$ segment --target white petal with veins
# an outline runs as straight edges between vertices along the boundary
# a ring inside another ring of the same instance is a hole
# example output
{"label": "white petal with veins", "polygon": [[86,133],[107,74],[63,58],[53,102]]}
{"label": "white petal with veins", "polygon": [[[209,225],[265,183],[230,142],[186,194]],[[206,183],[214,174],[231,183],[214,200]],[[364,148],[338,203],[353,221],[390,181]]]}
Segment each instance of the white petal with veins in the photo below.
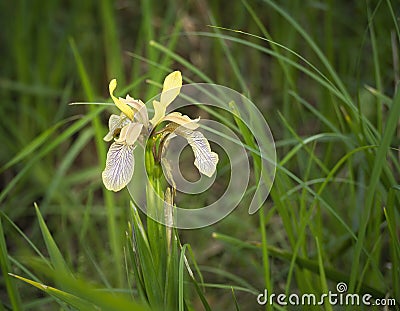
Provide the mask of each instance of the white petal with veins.
{"label": "white petal with veins", "polygon": [[106,166],[102,174],[103,183],[108,190],[118,191],[125,187],[130,181],[132,177],[134,169],[134,157],[133,152],[135,147],[130,145],[114,142],[110,147],[107,154]]}
{"label": "white petal with veins", "polygon": [[194,153],[195,158],[194,165],[198,168],[199,172],[209,177],[211,177],[214,173],[219,159],[217,154],[214,152],[212,152],[208,141],[201,132],[188,130],[181,126],[175,132],[176,134],[186,138],[192,149]]}

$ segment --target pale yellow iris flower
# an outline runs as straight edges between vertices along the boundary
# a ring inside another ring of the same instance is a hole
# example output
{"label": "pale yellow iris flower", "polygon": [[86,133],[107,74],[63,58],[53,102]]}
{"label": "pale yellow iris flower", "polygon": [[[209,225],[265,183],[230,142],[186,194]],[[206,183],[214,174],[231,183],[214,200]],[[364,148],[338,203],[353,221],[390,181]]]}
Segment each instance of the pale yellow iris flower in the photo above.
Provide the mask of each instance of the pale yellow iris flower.
{"label": "pale yellow iris flower", "polygon": [[147,110],[145,105],[142,101],[134,99],[128,95],[124,98],[117,98],[113,94],[118,82],[114,79],[110,81],[109,88],[110,95],[116,105],[121,111],[120,115],[111,114],[109,121],[109,131],[104,138],[105,141],[109,141],[114,140],[109,149],[107,155],[106,166],[102,174],[103,183],[108,190],[118,191],[124,188],[130,181],[133,175],[134,167],[134,150],[138,140],[144,142],[150,135],[154,134],[154,129],[160,124],[165,121],[169,122],[159,133],[165,131],[169,139],[178,135],[184,137],[192,148],[195,158],[194,165],[198,168],[199,172],[209,177],[214,174],[218,160],[218,155],[214,152],[212,152],[208,141],[201,132],[197,131],[199,118],[192,120],[189,117],[178,112],[173,112],[166,115],[166,109],[176,98],[179,94],[182,86],[182,77],[180,71],[175,71],[168,75],[164,81],[160,101],[153,101],[154,113],[153,119],[149,120]]}

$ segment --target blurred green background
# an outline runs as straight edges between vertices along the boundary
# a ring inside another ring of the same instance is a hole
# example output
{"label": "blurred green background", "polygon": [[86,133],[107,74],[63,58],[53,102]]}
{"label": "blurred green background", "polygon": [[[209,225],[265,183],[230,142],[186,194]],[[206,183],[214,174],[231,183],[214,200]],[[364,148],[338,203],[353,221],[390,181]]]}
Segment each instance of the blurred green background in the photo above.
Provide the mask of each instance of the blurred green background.
{"label": "blurred green background", "polygon": [[[47,256],[33,205],[36,202],[70,269],[78,275],[109,288],[124,289],[127,283],[123,257],[124,234],[129,217],[129,194],[125,191],[115,194],[103,189],[101,174],[108,145],[102,141],[111,109],[97,106],[69,106],[70,101],[108,102],[108,81],[117,77],[120,90],[126,89],[132,97],[148,99],[160,92],[158,85],[170,70],[181,70],[186,81],[211,82],[227,86],[248,96],[263,113],[276,139],[278,158],[284,170],[279,167],[273,190],[261,216],[246,217],[246,208],[240,209],[216,225],[199,230],[181,232],[181,239],[192,245],[198,264],[202,266],[205,283],[228,285],[206,287],[206,296],[213,310],[234,309],[229,283],[249,289],[234,292],[241,310],[258,309],[254,293],[270,285],[277,292],[321,292],[316,242],[318,238],[326,266],[348,275],[354,290],[368,291],[370,285],[378,292],[399,298],[399,195],[398,130],[390,131],[398,121],[392,100],[399,78],[399,18],[400,6],[398,1],[154,1],[59,1],[1,1],[0,132],[0,198],[2,221],[8,258],[15,273],[47,280],[41,269],[35,268],[36,254],[28,240]],[[53,310],[62,308],[52,298],[14,279],[26,310]],[[0,282],[0,300],[6,309],[10,302],[4,271]],[[297,256],[312,261],[317,271],[296,262]],[[215,28],[210,25],[246,32],[280,44],[241,33]],[[338,280],[327,272],[326,281],[334,285]],[[271,253],[271,246],[287,254]],[[213,235],[216,231],[236,241]],[[199,306],[197,298],[192,298],[195,309]],[[300,180],[294,180],[287,171],[292,172]],[[392,147],[380,152],[379,146]]]}

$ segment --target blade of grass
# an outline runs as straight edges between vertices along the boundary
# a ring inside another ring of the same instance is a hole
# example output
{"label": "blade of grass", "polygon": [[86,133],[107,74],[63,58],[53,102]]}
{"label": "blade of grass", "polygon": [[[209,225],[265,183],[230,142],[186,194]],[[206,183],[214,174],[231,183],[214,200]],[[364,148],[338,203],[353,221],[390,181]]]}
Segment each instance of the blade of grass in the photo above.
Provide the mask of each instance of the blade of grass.
{"label": "blade of grass", "polygon": [[[373,60],[375,75],[375,79],[376,87],[379,93],[382,93],[383,89],[382,85],[382,81],[380,65],[377,43],[374,26],[374,22],[371,12],[368,0],[366,3],[369,23],[368,22],[369,28],[370,36],[372,51]],[[380,97],[377,97],[376,108],[376,116],[377,130],[382,133],[382,124],[383,120],[382,116],[383,116],[382,112],[383,106]]]}
{"label": "blade of grass", "polygon": [[99,114],[105,108],[101,107],[102,108],[97,109],[86,115],[74,123],[61,133],[57,137],[47,144],[45,144],[43,149],[37,152],[34,156],[14,178],[7,185],[0,194],[0,202],[2,202],[8,194],[16,185],[20,181],[22,177],[24,177],[34,164],[63,142],[69,138],[83,127],[92,120],[92,118]]}
{"label": "blade of grass", "polygon": [[50,256],[50,260],[55,270],[65,273],[70,273],[68,266],[64,259],[47,226],[40,212],[38,205],[35,203],[34,205],[39,224],[46,246],[48,252]]}
{"label": "blade of grass", "polygon": [[[316,237],[315,240],[317,248],[318,259],[319,271],[321,285],[321,292],[324,293],[328,293],[329,291],[324,268],[322,252],[319,241],[318,237]],[[332,308],[332,305],[329,303],[327,304],[326,305],[326,310],[330,311],[334,310]]]}
{"label": "blade of grass", "polygon": [[41,206],[45,206],[48,205],[57,189],[60,185],[62,180],[66,174],[67,171],[71,166],[78,155],[87,145],[89,141],[93,135],[93,130],[90,128],[81,132],[79,136],[66,153],[58,167],[57,172],[53,175],[51,183],[49,184],[44,197],[43,201],[41,202]]}
{"label": "blade of grass", "polygon": [[180,63],[197,75],[204,81],[209,83],[213,83],[211,79],[195,66],[190,63],[190,62],[186,60],[181,56],[176,53],[173,52],[169,49],[160,44],[153,40],[151,40],[149,44],[150,44],[150,46],[154,47],[158,50],[164,53],[176,61]]}
{"label": "blade of grass", "polygon": [[[116,271],[115,275],[119,285],[122,285],[124,272],[122,268],[123,266],[122,245],[118,228],[122,228],[117,223],[114,198],[112,193],[103,187],[102,191],[106,202],[109,239],[114,260],[116,264]],[[82,59],[75,44],[74,40],[71,37],[69,41],[71,47],[85,92],[88,102],[94,102],[94,91],[92,88],[89,78],[88,72],[87,72]],[[95,137],[96,147],[100,163],[104,164],[106,161],[106,151],[103,139],[105,131],[100,121],[100,119],[97,115],[93,117],[92,122],[95,132]],[[95,108],[93,106],[89,106],[89,111],[93,112]]]}
{"label": "blade of grass", "polygon": [[[219,233],[213,233],[213,237],[224,242],[234,245],[239,245],[240,247],[261,250],[262,248],[261,243],[256,243],[258,244],[243,241],[233,237]],[[337,282],[345,282],[348,284],[350,279],[349,275],[343,272],[327,266],[324,266],[324,269],[327,279]],[[295,263],[301,268],[307,269],[314,273],[319,274],[319,266],[318,261],[313,260],[306,258],[296,256]],[[271,256],[277,258],[287,261],[291,261],[293,257],[293,253],[284,250],[273,246],[268,245],[268,251]],[[385,296],[385,293],[364,283],[363,282],[361,289],[361,293],[368,293],[372,295],[376,298],[381,298]]]}
{"label": "blade of grass", "polygon": [[[14,280],[10,278],[9,274],[7,274],[11,272],[11,267],[8,255],[7,247],[2,224],[2,217],[0,217],[0,266],[1,268],[3,281],[5,284],[9,300],[14,311],[15,310],[22,310],[22,303],[20,295]],[[2,306],[1,302],[0,306]]]}
{"label": "blade of grass", "polygon": [[[115,293],[106,292],[95,288],[86,281],[75,279],[68,275],[64,274],[61,274],[55,277],[63,280],[64,285],[70,289],[69,292],[60,292],[60,290],[36,282],[32,283],[33,281],[14,275],[13,276],[22,280],[42,290],[46,291],[50,294],[61,295],[57,298],[63,299],[64,298],[72,298],[66,303],[75,302],[79,299],[84,302],[82,310],[93,310],[94,308],[105,311],[119,311],[123,310],[142,311],[149,311],[149,309],[134,302],[129,301],[122,296]],[[85,309],[85,305],[87,305],[92,309]]]}
{"label": "blade of grass", "polygon": [[61,121],[56,124],[39,135],[30,143],[26,146],[16,155],[8,162],[0,168],[0,173],[1,173],[12,166],[20,162],[24,159],[29,156],[33,153],[48,140],[52,134],[56,132],[56,130],[70,121],[71,121],[77,118],[73,117]]}
{"label": "blade of grass", "polygon": [[384,163],[386,163],[386,155],[397,126],[400,115],[400,90],[397,91],[390,109],[388,113],[388,117],[381,142],[377,150],[371,173],[370,181],[364,207],[363,212],[360,216],[360,227],[354,252],[349,288],[349,292],[353,292],[356,286],[357,276],[360,272],[360,257],[364,244],[371,211],[373,207],[374,199],[376,193],[375,191],[379,183],[382,170]]}
{"label": "blade of grass", "polygon": [[9,273],[9,275],[13,277],[31,285],[39,289],[52,296],[65,302],[69,305],[80,310],[86,311],[99,310],[90,303],[80,298],[63,291],[57,289],[37,282],[31,280],[14,274]]}
{"label": "blade of grass", "polygon": [[185,307],[184,298],[184,281],[185,261],[185,253],[187,246],[186,244],[182,246],[179,263],[178,281],[179,286],[178,293],[178,301],[179,311],[184,311],[184,305]]}
{"label": "blade of grass", "polygon": [[118,37],[117,25],[116,25],[114,10],[115,1],[105,0],[100,2],[98,6],[100,10],[100,14],[102,22],[101,24],[103,27],[103,36],[104,48],[106,56],[106,60],[107,76],[111,78],[117,78],[124,85],[124,78],[122,60],[122,55],[120,45],[120,41]]}
{"label": "blade of grass", "polygon": [[396,232],[396,228],[399,226],[396,224],[395,203],[395,191],[399,191],[393,188],[389,190],[386,209],[384,207],[384,213],[388,226],[390,237],[390,241],[391,245],[390,249],[391,261],[392,266],[391,267],[392,272],[393,296],[400,302],[400,243],[399,238]]}

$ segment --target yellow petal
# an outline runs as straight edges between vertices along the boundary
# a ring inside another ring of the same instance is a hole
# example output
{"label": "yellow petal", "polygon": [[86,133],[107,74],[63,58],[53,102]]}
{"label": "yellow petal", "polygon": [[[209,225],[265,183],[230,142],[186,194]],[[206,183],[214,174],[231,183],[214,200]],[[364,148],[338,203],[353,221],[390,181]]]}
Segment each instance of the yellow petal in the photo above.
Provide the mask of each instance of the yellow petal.
{"label": "yellow petal", "polygon": [[134,157],[133,152],[136,147],[129,145],[115,142],[111,145],[107,155],[106,166],[102,174],[102,179],[105,186],[108,190],[118,191],[125,187],[130,181],[132,177],[134,169]]}
{"label": "yellow petal", "polygon": [[153,126],[153,127],[157,125],[164,116],[165,116],[166,106],[161,103],[158,101],[154,100],[153,103],[154,111],[154,115],[150,122]]}
{"label": "yellow petal", "polygon": [[109,91],[110,95],[113,100],[115,104],[129,119],[133,120],[134,115],[134,111],[125,103],[123,102],[113,95],[114,90],[116,89],[117,83],[116,79],[112,79],[109,84]]}
{"label": "yellow petal", "polygon": [[179,95],[181,87],[182,87],[182,76],[180,71],[174,71],[167,76],[164,81],[163,88],[160,100],[161,104],[165,106],[165,108]]}

